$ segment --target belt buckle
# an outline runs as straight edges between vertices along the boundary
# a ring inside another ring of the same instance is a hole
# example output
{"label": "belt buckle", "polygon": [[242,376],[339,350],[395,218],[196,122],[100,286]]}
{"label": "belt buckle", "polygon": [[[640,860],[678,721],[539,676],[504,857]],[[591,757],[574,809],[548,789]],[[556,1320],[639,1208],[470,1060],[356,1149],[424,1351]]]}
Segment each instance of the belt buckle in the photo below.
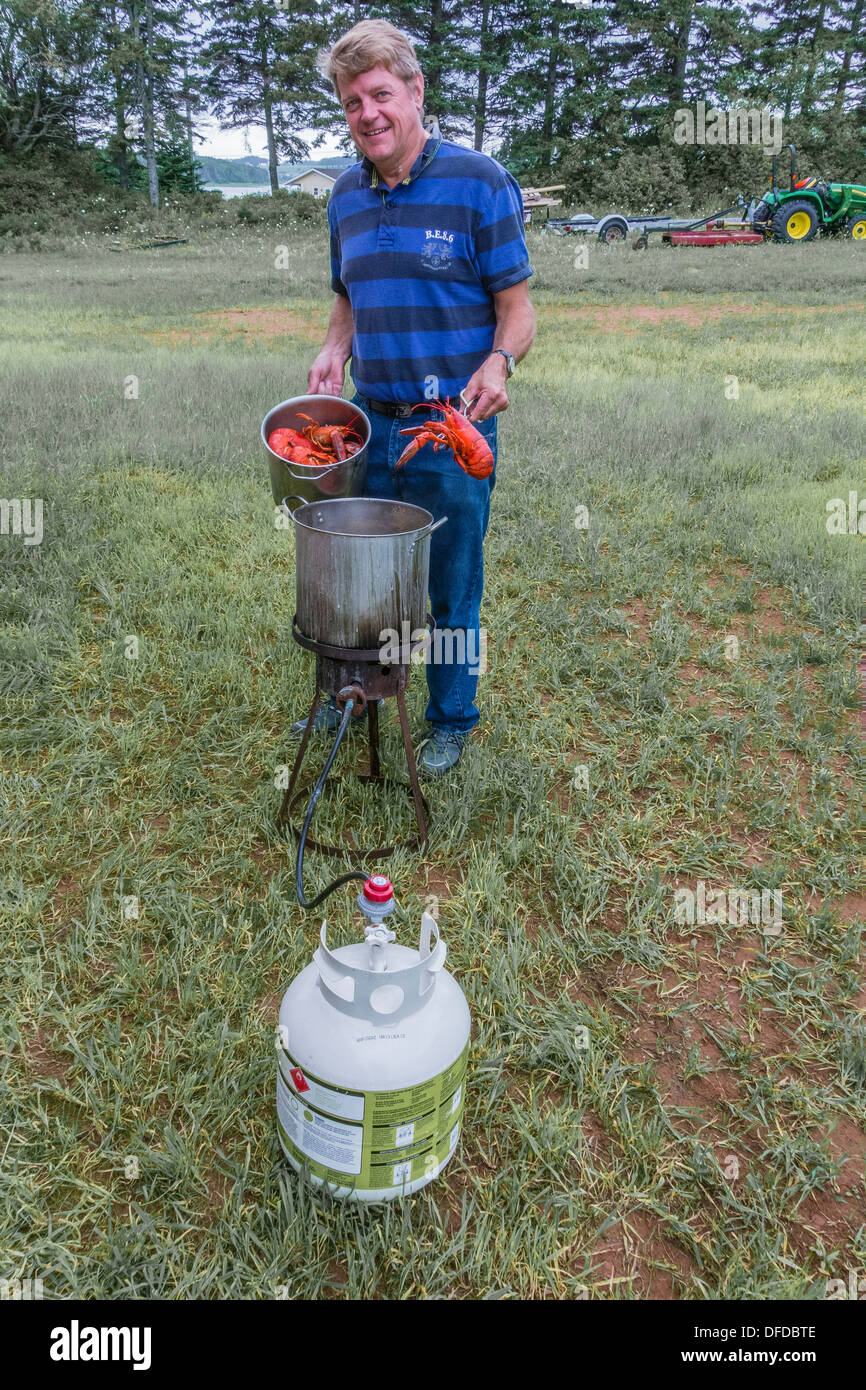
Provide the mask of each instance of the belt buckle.
{"label": "belt buckle", "polygon": [[395,403],[395,416],[398,418],[407,418],[412,414],[413,407],[407,403]]}

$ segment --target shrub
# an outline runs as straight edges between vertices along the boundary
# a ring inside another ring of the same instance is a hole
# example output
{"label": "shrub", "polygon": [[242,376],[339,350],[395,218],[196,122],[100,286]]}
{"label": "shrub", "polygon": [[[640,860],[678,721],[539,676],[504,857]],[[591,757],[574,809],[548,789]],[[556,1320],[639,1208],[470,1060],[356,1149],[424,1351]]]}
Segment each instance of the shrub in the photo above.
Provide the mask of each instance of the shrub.
{"label": "shrub", "polygon": [[262,194],[250,194],[243,197],[227,200],[227,210],[234,209],[234,219],[248,225],[256,224],[284,226],[300,223],[326,225],[326,205],[324,201],[304,192],[294,193],[281,189],[276,195]]}
{"label": "shrub", "polygon": [[598,216],[614,210],[640,215],[663,214],[689,208],[691,201],[684,163],[677,148],[628,149],[617,158],[608,157],[587,168],[585,150],[577,147],[559,163],[555,182],[565,182],[568,206],[580,203],[581,210],[592,211]]}
{"label": "shrub", "polygon": [[114,238],[144,240],[159,237],[195,237],[196,233],[229,233],[240,225],[259,225],[263,228],[326,227],[326,203],[307,194],[293,194],[283,189],[274,197],[266,193],[226,200],[216,191],[183,192],[179,187],[160,185],[160,207],[151,207],[145,187],[123,190],[116,181],[116,169],[108,169],[105,153],[91,146],[20,161],[0,155],[0,249],[27,251],[60,247],[81,236],[108,234]]}

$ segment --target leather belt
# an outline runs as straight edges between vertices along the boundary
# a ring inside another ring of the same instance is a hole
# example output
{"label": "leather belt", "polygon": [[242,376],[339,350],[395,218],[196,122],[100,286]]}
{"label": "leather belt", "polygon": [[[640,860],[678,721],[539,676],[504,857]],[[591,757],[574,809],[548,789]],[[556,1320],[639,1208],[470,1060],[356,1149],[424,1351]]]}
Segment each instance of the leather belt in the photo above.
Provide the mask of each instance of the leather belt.
{"label": "leather belt", "polygon": [[[407,403],[385,403],[361,397],[365,404],[373,411],[392,418],[405,418],[412,414],[414,407]],[[426,402],[421,402],[429,409],[433,409],[432,402],[429,406]]]}

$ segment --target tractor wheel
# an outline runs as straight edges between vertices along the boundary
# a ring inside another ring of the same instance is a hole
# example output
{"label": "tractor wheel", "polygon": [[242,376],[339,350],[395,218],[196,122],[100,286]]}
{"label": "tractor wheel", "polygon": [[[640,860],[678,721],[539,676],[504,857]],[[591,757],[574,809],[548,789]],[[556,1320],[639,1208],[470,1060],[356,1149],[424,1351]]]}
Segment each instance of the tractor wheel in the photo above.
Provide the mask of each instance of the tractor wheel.
{"label": "tractor wheel", "polygon": [[771,211],[771,207],[767,202],[762,200],[755,209],[751,221],[751,227],[753,231],[763,231],[770,220]]}
{"label": "tractor wheel", "polygon": [[778,242],[797,243],[808,241],[816,237],[820,224],[818,214],[813,204],[807,200],[788,200],[778,207],[772,219],[773,238]]}
{"label": "tractor wheel", "polygon": [[859,213],[849,218],[847,225],[847,236],[855,240],[862,240],[866,241],[866,213]]}

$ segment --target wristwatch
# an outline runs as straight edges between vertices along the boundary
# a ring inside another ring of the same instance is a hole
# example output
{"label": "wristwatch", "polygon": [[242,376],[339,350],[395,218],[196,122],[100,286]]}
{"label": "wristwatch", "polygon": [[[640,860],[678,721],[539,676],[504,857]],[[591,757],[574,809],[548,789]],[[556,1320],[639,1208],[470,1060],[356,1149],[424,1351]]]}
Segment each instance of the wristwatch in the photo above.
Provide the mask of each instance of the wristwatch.
{"label": "wristwatch", "polygon": [[495,348],[491,351],[490,355],[498,354],[503,356],[506,360],[507,368],[507,377],[509,378],[514,374],[515,368],[515,364],[514,357],[507,350],[499,348]]}

